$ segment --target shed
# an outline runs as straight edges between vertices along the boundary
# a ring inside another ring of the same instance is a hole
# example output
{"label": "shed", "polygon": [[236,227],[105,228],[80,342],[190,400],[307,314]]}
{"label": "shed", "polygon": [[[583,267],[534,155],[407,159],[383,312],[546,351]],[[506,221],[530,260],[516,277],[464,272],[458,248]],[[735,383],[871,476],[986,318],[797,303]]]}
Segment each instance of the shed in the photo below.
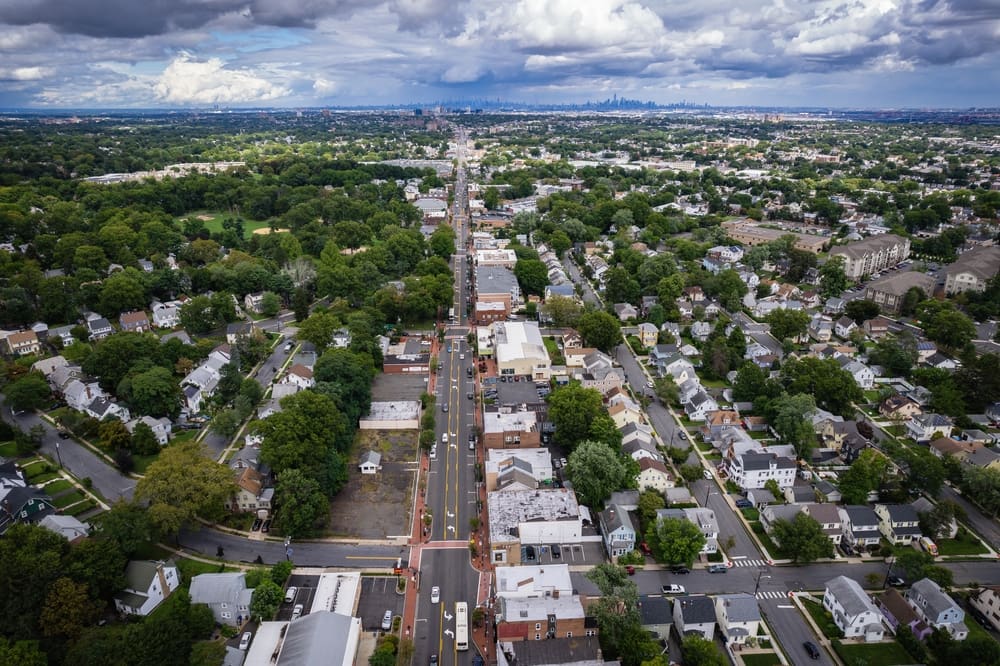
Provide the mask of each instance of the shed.
{"label": "shed", "polygon": [[375,451],[366,451],[361,457],[359,468],[362,474],[375,474],[381,470],[381,454]]}

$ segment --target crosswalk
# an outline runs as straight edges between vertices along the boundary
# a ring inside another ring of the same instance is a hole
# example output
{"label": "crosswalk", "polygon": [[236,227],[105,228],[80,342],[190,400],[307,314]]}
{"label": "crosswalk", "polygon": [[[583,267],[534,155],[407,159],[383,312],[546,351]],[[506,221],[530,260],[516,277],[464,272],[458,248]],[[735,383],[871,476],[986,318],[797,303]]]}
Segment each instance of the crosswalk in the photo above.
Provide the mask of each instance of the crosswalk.
{"label": "crosswalk", "polygon": [[761,591],[757,592],[756,597],[758,599],[784,599],[788,597],[787,592],[785,592],[774,590],[770,590],[766,591]]}
{"label": "crosswalk", "polygon": [[751,567],[760,568],[768,566],[768,561],[757,559],[738,559],[734,558],[731,560],[734,567]]}

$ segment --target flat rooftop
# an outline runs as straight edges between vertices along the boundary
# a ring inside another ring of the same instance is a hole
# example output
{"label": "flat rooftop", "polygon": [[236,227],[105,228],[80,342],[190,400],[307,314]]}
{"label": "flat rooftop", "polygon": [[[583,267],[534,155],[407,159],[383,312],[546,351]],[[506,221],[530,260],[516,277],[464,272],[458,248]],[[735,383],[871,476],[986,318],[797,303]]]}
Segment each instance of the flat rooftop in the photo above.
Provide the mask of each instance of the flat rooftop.
{"label": "flat rooftop", "polygon": [[488,494],[488,509],[490,524],[491,542],[511,542],[519,540],[518,527],[523,523],[580,519],[580,508],[574,493],[566,489],[540,489],[536,490],[495,491]]}
{"label": "flat rooftop", "polygon": [[534,597],[528,598],[508,597],[502,598],[501,605],[504,620],[510,622],[546,622],[549,616],[553,615],[559,619],[585,618],[585,612],[579,596],[570,595],[557,597]]}
{"label": "flat rooftop", "polygon": [[501,410],[497,411],[484,411],[483,420],[483,433],[524,432],[535,432],[538,428],[538,418],[536,413],[532,411],[525,411],[507,412]]}
{"label": "flat rooftop", "polygon": [[558,590],[562,593],[572,594],[573,587],[568,564],[546,564],[544,565],[497,567],[496,572],[496,591],[498,596],[543,596],[547,591]]}
{"label": "flat rooftop", "polygon": [[487,473],[500,471],[511,460],[516,458],[529,464],[533,470],[551,468],[551,455],[546,448],[526,448],[524,449],[488,449],[485,467]]}
{"label": "flat rooftop", "polygon": [[420,400],[415,401],[388,401],[372,402],[370,407],[369,414],[365,419],[375,421],[398,421],[413,420],[419,418],[420,406]]}

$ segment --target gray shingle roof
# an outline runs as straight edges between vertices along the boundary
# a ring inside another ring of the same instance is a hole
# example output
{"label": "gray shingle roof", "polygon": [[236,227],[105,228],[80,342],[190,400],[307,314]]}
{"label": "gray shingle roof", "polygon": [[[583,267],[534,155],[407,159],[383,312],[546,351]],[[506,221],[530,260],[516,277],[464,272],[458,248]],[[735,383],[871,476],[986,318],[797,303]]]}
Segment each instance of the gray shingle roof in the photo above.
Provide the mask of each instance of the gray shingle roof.
{"label": "gray shingle roof", "polygon": [[847,615],[854,617],[867,610],[877,612],[876,608],[859,583],[845,576],[841,575],[827,582],[826,587],[843,607]]}
{"label": "gray shingle roof", "polygon": [[714,623],[716,619],[714,605],[712,601],[708,596],[702,595],[695,595],[691,596],[683,596],[674,598],[674,604],[680,606],[682,619],[685,624],[691,624]]}

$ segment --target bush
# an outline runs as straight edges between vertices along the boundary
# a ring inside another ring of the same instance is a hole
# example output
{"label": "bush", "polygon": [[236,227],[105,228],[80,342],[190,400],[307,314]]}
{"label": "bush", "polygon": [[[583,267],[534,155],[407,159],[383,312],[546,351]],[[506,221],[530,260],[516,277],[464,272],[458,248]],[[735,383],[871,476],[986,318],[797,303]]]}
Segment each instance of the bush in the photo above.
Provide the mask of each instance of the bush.
{"label": "bush", "polygon": [[93,488],[93,483],[92,478],[88,476],[81,479],[81,483],[84,488],[89,490]]}

